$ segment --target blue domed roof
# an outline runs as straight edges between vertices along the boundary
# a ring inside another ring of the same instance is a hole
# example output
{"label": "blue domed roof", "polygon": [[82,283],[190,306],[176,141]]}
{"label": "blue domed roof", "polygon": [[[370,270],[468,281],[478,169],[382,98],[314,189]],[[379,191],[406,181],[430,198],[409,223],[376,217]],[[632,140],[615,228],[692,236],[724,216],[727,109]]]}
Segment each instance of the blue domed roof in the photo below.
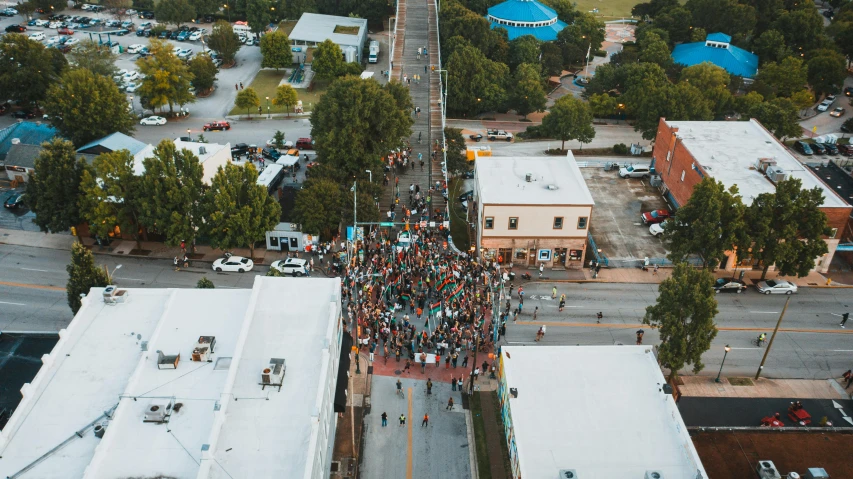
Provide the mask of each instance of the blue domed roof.
{"label": "blue domed roof", "polygon": [[535,0],[509,0],[488,9],[488,15],[505,20],[521,22],[540,22],[552,20],[557,18],[556,11],[542,4]]}

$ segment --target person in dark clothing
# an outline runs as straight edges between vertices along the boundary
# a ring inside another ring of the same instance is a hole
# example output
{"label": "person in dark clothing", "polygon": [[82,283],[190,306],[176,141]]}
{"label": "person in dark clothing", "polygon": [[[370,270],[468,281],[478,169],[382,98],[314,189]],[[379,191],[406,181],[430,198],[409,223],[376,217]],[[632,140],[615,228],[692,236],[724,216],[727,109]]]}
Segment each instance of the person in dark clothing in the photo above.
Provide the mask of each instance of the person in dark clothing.
{"label": "person in dark clothing", "polygon": [[381,423],[382,427],[386,427],[387,425],[387,413],[385,412],[383,412],[381,416]]}

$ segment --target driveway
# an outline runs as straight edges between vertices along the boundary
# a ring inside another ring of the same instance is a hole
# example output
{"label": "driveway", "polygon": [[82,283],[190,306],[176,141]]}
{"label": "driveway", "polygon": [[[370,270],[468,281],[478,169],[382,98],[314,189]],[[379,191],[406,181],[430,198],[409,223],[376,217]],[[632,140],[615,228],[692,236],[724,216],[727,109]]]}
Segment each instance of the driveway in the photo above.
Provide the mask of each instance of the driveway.
{"label": "driveway", "polygon": [[[591,233],[602,254],[612,261],[627,260],[631,261],[642,260],[646,257],[653,258],[664,258],[667,252],[661,240],[649,234],[649,227],[642,222],[640,213],[656,209],[669,209],[659,191],[648,184],[648,180],[632,179],[621,179],[616,171],[606,171],[599,167],[589,167],[580,169],[595,201],[590,228]],[[624,157],[618,161],[625,162]]]}

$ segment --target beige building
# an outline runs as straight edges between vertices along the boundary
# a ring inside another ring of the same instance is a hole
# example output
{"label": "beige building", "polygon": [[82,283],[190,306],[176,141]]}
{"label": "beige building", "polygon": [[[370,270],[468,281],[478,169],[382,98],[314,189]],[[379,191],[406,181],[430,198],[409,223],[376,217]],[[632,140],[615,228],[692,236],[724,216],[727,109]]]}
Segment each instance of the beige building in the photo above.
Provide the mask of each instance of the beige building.
{"label": "beige building", "polygon": [[494,157],[478,158],[475,171],[474,207],[477,215],[477,244],[480,257],[521,266],[536,266],[540,264],[557,269],[582,269],[584,262],[585,252],[594,201],[571,152],[565,157]]}

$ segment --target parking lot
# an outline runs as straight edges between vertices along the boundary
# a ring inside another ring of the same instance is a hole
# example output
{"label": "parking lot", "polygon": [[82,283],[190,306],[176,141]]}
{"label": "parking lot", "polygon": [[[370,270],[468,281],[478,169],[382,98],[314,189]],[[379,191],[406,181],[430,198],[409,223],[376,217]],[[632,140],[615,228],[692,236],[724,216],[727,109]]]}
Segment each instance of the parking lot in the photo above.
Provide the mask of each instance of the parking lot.
{"label": "parking lot", "polygon": [[642,222],[641,213],[657,209],[670,209],[658,190],[650,186],[647,179],[621,179],[616,171],[605,171],[600,167],[589,167],[580,169],[595,201],[590,228],[591,233],[601,253],[611,261],[640,260],[646,257],[653,258],[663,258],[667,254],[662,241],[649,233],[649,226]]}

